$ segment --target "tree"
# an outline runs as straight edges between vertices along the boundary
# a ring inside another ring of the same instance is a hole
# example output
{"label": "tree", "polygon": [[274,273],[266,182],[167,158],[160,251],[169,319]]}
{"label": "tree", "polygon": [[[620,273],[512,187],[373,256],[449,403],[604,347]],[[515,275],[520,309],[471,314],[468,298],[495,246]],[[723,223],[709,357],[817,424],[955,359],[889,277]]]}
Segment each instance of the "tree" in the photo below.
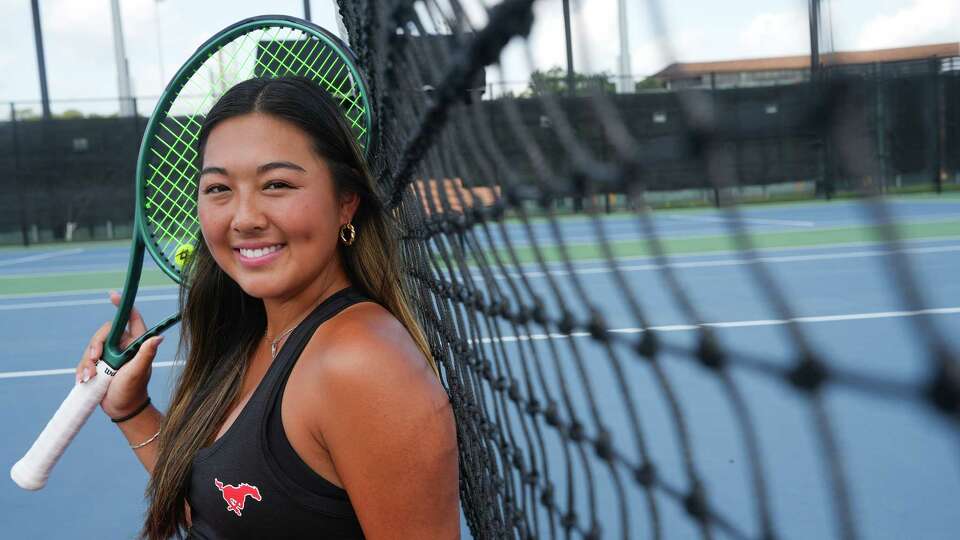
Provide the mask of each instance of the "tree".
{"label": "tree", "polygon": [[635,91],[640,92],[645,90],[649,90],[664,89],[665,87],[664,83],[658,79],[651,77],[646,77],[644,80],[638,81],[635,85]]}
{"label": "tree", "polygon": [[84,116],[82,112],[78,110],[74,109],[68,109],[57,115],[54,115],[55,118],[66,119],[74,119],[83,118]]}
{"label": "tree", "polygon": [[[555,66],[545,71],[537,70],[531,73],[529,85],[526,94],[533,96],[537,96],[545,94],[567,94],[567,78],[566,69]],[[609,73],[605,72],[590,74],[585,74],[574,72],[575,95],[588,95],[598,91],[602,93],[615,93],[615,86]]]}
{"label": "tree", "polygon": [[33,109],[28,107],[29,108],[15,109],[14,113],[16,117],[16,120],[38,120],[40,117]]}

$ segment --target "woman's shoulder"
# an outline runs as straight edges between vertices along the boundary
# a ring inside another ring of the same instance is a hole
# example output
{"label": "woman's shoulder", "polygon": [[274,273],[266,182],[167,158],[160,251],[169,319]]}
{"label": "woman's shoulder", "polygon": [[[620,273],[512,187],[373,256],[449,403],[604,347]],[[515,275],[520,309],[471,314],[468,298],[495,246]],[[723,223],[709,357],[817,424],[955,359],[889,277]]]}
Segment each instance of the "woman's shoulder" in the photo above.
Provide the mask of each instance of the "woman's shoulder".
{"label": "woman's shoulder", "polygon": [[362,302],[353,305],[328,321],[315,332],[314,340],[325,352],[324,356],[353,357],[357,355],[368,356],[391,352],[405,356],[414,355],[422,359],[420,352],[404,325],[386,308],[374,302]]}
{"label": "woman's shoulder", "polygon": [[315,407],[314,426],[320,429],[326,439],[339,426],[349,432],[351,424],[369,425],[379,422],[395,423],[400,421],[393,416],[416,418],[433,417],[449,408],[449,400],[433,370],[405,327],[388,310],[374,303],[361,303],[350,307],[325,323],[317,330],[298,361],[299,380],[295,385],[301,399],[322,401],[322,407]]}
{"label": "woman's shoulder", "polygon": [[377,379],[392,378],[397,382],[429,374],[433,378],[433,372],[424,356],[403,324],[384,307],[372,302],[362,302],[349,307],[319,327],[305,349],[298,362],[305,363],[306,371],[325,380],[333,379],[338,383],[348,383],[355,379],[363,380],[374,375]]}

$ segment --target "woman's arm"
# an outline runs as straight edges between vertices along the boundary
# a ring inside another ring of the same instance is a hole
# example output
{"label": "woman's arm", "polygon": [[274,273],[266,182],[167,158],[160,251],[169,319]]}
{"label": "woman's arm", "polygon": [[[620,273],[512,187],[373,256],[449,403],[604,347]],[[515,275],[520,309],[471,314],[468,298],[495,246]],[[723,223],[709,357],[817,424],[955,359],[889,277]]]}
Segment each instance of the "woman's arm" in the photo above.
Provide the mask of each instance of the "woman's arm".
{"label": "woman's arm", "polygon": [[458,457],[454,419],[447,394],[402,325],[390,316],[387,322],[376,317],[338,325],[335,343],[325,351],[313,378],[324,405],[317,413],[315,424],[353,505],[365,534],[369,539],[398,538],[446,539],[459,538]]}
{"label": "woman's arm", "polygon": [[[159,432],[163,416],[156,408],[151,405],[133,418],[118,424],[118,426],[131,447],[140,446],[132,449],[136,456],[149,474],[152,474],[157,458],[158,441],[155,437]],[[151,441],[145,445],[145,441]]]}
{"label": "woman's arm", "polygon": [[[147,471],[151,474],[157,459],[157,437],[163,416],[152,405],[131,417],[147,399],[147,387],[152,371],[151,366],[163,337],[158,336],[146,340],[131,360],[117,371],[101,404],[102,410],[112,419],[123,420],[117,423],[130,445],[139,447],[133,450]],[[112,323],[106,322],[94,333],[76,370],[77,383],[82,384],[97,376],[96,363],[102,354],[105,342]],[[121,337],[121,346],[125,347],[146,332],[146,325],[138,310],[134,307],[131,311],[128,327]],[[119,304],[120,295],[112,290],[109,295],[111,301],[115,306]]]}

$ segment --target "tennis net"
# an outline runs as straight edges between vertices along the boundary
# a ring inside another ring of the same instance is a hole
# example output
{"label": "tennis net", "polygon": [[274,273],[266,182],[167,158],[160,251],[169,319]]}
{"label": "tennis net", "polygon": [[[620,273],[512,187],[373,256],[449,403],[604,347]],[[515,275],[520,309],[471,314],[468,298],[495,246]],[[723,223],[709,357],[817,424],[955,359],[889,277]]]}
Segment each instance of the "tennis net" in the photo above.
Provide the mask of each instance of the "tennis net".
{"label": "tennis net", "polygon": [[[715,81],[681,92],[653,79],[624,82],[555,70],[536,61],[531,31],[556,36],[538,43],[564,49],[560,1],[338,1],[349,38],[370,83],[375,118],[371,163],[384,199],[399,218],[405,276],[455,411],[460,452],[462,502],[468,525],[476,538],[821,538],[898,537],[896,525],[944,539],[956,523],[948,505],[960,492],[956,458],[960,396],[956,333],[960,291],[945,275],[958,250],[956,215],[900,225],[903,208],[959,208],[956,198],[884,200],[885,156],[872,130],[878,103],[868,67],[826,66],[810,77],[775,86],[723,89]],[[671,38],[656,1],[640,8],[661,37],[660,53],[670,61]],[[737,204],[752,198],[832,198],[840,194],[856,199],[787,206]],[[492,83],[515,68],[532,75],[530,84],[510,91]],[[924,59],[922,77],[944,77],[940,88],[959,88],[954,73]],[[573,29],[583,28],[589,7],[574,5]],[[904,462],[925,463],[937,472],[925,475]],[[674,205],[705,206],[695,210],[663,211]]]}

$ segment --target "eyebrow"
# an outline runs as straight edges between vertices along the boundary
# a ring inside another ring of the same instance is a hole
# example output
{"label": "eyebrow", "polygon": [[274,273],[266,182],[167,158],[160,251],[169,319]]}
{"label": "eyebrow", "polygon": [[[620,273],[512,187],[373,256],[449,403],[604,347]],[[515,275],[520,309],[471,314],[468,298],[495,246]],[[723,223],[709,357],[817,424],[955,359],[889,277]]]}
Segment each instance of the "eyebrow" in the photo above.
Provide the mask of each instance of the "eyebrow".
{"label": "eyebrow", "polygon": [[[297,171],[306,172],[304,168],[294,163],[286,161],[279,161],[275,162],[271,162],[261,165],[257,169],[257,175],[277,169],[288,169]],[[200,176],[207,174],[216,174],[228,176],[227,170],[222,167],[210,166],[212,167],[204,167],[201,172]]]}
{"label": "eyebrow", "polygon": [[257,173],[260,174],[277,169],[289,169],[302,172],[306,172],[304,168],[294,163],[286,161],[280,161],[278,162],[272,162],[261,165],[257,169]]}
{"label": "eyebrow", "polygon": [[225,168],[219,167],[204,167],[199,175],[202,176],[208,174],[218,174],[226,176],[227,172]]}

